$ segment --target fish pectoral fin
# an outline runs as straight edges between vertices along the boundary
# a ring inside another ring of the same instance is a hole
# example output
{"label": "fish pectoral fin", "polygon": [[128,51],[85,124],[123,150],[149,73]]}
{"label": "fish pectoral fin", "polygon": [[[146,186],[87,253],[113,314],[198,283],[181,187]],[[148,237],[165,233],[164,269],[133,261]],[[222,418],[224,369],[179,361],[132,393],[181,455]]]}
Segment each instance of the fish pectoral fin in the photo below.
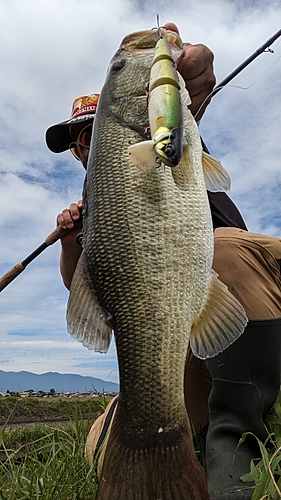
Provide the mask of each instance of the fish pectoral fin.
{"label": "fish pectoral fin", "polygon": [[143,141],[132,145],[128,147],[128,152],[131,162],[136,166],[142,171],[146,173],[150,172],[160,165],[155,151],[155,140],[146,140],[148,141]]}
{"label": "fish pectoral fin", "polygon": [[90,350],[102,353],[107,353],[110,344],[112,332],[112,326],[110,323],[111,315],[101,308],[90,282],[87,278],[87,270],[85,260],[84,251],[82,253],[76,267],[74,275],[71,283],[70,292],[67,308],[67,327],[70,334]]}
{"label": "fish pectoral fin", "polygon": [[203,150],[202,157],[202,161],[203,171],[206,189],[211,192],[222,192],[230,190],[231,184],[231,180],[229,175],[221,164],[219,160],[213,157],[204,151]]}
{"label": "fish pectoral fin", "polygon": [[237,340],[244,331],[248,320],[244,309],[240,303],[229,291],[227,287],[217,277],[218,275],[212,270],[208,297],[204,308],[199,318],[192,326],[190,337],[190,346],[195,356],[201,359],[206,359],[214,356],[226,349],[230,345]]}

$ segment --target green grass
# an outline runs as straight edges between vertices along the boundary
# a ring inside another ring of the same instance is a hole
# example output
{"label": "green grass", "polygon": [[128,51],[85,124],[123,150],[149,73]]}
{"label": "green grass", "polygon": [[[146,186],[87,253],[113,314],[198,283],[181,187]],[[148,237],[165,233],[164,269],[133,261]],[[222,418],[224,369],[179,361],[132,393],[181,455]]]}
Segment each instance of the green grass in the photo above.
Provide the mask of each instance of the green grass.
{"label": "green grass", "polygon": [[[48,426],[36,425],[31,428],[25,427],[8,431],[5,424],[0,431],[0,449],[6,453],[6,460],[0,464],[0,500],[82,500],[89,499],[94,500],[97,488],[94,470],[89,468],[84,459],[84,448],[90,422],[81,421],[76,408],[67,426],[58,428]],[[266,423],[269,430],[269,436],[266,443],[259,442],[262,458],[259,462],[253,460],[251,464],[251,471],[243,477],[245,481],[254,481],[256,486],[251,500],[276,500],[281,498],[281,392],[275,404],[266,418]],[[205,435],[195,441],[197,455],[204,466],[204,458]],[[106,399],[99,401],[100,407],[105,408],[108,402]],[[246,437],[242,435],[241,442]]]}
{"label": "green grass", "polygon": [[[264,444],[257,439],[261,453],[262,460],[252,460],[249,474],[243,475],[243,480],[246,482],[254,481],[256,486],[251,500],[277,500],[281,498],[281,393],[280,391],[278,398],[270,412],[266,416],[266,424],[269,431],[269,435],[267,440]],[[247,435],[245,432],[240,441],[243,442]]]}
{"label": "green grass", "polygon": [[37,421],[51,420],[60,418],[61,420],[70,418],[73,412],[73,407],[82,418],[87,418],[88,414],[93,414],[95,418],[102,412],[102,408],[104,405],[104,396],[101,396],[97,398],[74,398],[50,397],[45,399],[43,398],[31,398],[33,397],[22,398],[13,396],[7,397],[0,397],[0,423],[4,424],[8,420],[12,422],[18,421],[39,420]]}
{"label": "green grass", "polygon": [[17,448],[13,449],[7,446],[8,441],[6,429],[2,429],[0,436],[0,446],[6,455],[6,460],[0,464],[0,500],[33,500],[37,499],[52,500],[56,499],[63,500],[74,500],[95,499],[96,484],[94,471],[88,467],[84,459],[84,449],[87,432],[85,432],[85,422],[80,422],[76,413],[67,428],[45,428],[41,437],[39,428],[35,429],[34,434],[28,441],[28,432],[16,437],[22,440],[22,444]]}

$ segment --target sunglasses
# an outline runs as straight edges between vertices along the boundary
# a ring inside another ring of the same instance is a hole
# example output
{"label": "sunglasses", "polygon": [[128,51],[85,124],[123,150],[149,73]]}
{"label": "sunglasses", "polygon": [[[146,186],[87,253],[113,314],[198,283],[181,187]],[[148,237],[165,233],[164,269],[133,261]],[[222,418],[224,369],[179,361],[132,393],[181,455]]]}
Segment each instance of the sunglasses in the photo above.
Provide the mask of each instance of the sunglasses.
{"label": "sunglasses", "polygon": [[71,143],[70,142],[69,148],[71,152],[74,156],[76,159],[80,161],[82,156],[81,150],[81,146],[85,148],[90,148],[90,144],[92,132],[92,124],[90,124],[83,128],[79,134],[77,140]]}

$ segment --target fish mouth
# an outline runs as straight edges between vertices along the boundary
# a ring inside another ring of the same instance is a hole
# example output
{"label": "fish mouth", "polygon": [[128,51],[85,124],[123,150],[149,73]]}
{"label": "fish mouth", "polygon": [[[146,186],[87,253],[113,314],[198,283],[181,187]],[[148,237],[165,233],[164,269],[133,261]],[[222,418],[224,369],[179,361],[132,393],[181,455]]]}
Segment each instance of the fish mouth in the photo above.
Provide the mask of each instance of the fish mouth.
{"label": "fish mouth", "polygon": [[142,51],[146,49],[155,49],[155,46],[160,37],[166,38],[168,42],[171,46],[176,46],[178,50],[183,48],[183,43],[178,33],[168,30],[165,28],[161,28],[161,32],[157,29],[140,31],[127,35],[122,41],[120,45],[120,49],[129,50],[127,51],[135,52]]}

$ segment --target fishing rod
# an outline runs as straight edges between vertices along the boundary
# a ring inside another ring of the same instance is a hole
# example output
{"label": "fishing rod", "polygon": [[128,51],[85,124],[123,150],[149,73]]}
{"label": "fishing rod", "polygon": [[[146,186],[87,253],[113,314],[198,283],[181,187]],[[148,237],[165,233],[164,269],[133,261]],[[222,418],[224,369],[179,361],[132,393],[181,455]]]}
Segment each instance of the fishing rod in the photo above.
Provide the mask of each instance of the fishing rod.
{"label": "fishing rod", "polygon": [[49,234],[46,238],[44,242],[40,245],[30,254],[22,261],[17,264],[4,275],[0,279],[0,292],[24,270],[30,262],[31,262],[39,255],[48,247],[53,244],[60,239],[66,234],[68,233],[70,229],[65,229],[59,226]]}
{"label": "fishing rod", "polygon": [[275,53],[274,52],[273,50],[269,48],[273,43],[275,40],[281,36],[281,29],[278,31],[259,48],[232,72],[213,89],[212,96],[216,94],[232,80],[244,69],[256,58],[261,54],[265,52]]}
{"label": "fishing rod", "polygon": [[[24,270],[30,262],[31,262],[39,255],[49,246],[53,244],[65,235],[70,229],[64,229],[58,226],[53,232],[49,234],[43,243],[21,262],[17,264],[3,276],[0,279],[0,292]],[[221,82],[215,87],[212,93],[213,96],[219,92],[225,86],[257,57],[262,53],[267,51],[273,53],[274,51],[269,48],[277,38],[281,37],[281,29],[276,33],[268,40],[258,49],[241,64]]]}

